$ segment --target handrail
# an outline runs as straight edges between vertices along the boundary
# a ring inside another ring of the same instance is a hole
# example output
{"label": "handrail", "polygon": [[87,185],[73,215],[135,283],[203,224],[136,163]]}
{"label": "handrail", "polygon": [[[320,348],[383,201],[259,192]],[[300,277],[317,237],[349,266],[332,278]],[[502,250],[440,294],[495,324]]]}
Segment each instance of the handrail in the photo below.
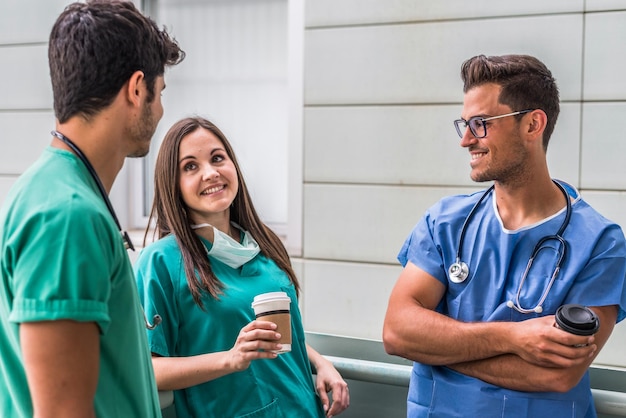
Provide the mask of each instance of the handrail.
{"label": "handrail", "polygon": [[[412,367],[410,366],[340,357],[329,356],[325,355],[324,357],[331,361],[335,367],[345,379],[349,379],[373,383],[378,383],[397,386],[408,387],[410,379]],[[626,417],[626,393],[595,389],[591,388],[597,413],[621,417]]]}
{"label": "handrail", "polygon": [[160,407],[162,409],[164,409],[172,405],[174,400],[173,391],[169,390],[171,391],[158,391]]}

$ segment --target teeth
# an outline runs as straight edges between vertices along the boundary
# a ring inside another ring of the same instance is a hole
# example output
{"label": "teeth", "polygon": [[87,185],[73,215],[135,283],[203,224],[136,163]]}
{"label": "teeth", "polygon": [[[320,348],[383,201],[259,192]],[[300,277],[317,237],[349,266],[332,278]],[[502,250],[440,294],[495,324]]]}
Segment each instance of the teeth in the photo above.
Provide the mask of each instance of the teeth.
{"label": "teeth", "polygon": [[203,195],[211,194],[219,191],[223,189],[225,187],[223,186],[217,186],[206,190],[201,193]]}
{"label": "teeth", "polygon": [[476,154],[472,154],[471,156],[471,160],[475,160],[487,154],[485,153],[480,153]]}

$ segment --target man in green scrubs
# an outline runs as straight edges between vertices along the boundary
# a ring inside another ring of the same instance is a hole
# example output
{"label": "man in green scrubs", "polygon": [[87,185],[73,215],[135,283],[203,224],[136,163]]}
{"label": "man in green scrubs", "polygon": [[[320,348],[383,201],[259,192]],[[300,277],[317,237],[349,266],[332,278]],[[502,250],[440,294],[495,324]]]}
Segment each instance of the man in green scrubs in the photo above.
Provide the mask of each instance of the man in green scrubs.
{"label": "man in green scrubs", "polygon": [[144,319],[134,282],[134,276],[114,212],[108,205],[108,193],[126,157],[140,157],[148,152],[152,135],[163,112],[160,98],[165,67],[179,63],[185,56],[174,40],[128,2],[107,0],[70,4],[52,27],[48,49],[56,122],[53,140],[37,161],[14,184],[0,211],[0,357],[0,410],[3,417],[161,417],[144,327]]}

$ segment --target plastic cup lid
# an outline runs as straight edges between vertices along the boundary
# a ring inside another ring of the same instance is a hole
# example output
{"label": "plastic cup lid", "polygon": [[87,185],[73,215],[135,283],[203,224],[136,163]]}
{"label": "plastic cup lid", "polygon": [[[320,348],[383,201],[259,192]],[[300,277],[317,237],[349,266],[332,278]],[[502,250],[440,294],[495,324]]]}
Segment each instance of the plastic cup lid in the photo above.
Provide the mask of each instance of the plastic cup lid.
{"label": "plastic cup lid", "polygon": [[584,306],[575,304],[567,304],[558,308],[556,313],[555,320],[560,328],[571,333],[579,335],[592,335],[596,333],[599,328],[599,319],[590,309]]}
{"label": "plastic cup lid", "polygon": [[258,295],[254,297],[252,305],[253,307],[258,304],[270,301],[289,301],[291,300],[286,292],[270,292]]}

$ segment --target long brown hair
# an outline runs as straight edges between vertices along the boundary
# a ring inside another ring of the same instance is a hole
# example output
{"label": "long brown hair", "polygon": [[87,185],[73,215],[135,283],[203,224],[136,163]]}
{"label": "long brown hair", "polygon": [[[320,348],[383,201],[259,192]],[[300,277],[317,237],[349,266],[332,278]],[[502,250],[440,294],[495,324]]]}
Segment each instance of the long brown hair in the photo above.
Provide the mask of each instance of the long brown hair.
{"label": "long brown hair", "polygon": [[228,156],[235,166],[238,180],[238,192],[230,207],[230,221],[236,223],[249,232],[259,245],[261,254],[274,261],[288,276],[298,295],[300,287],[288,254],[280,238],[261,221],[254,207],[241,171],[232,147],[220,129],[210,121],[200,117],[188,117],[177,122],[169,129],[161,145],[156,162],[154,180],[154,200],[150,214],[148,227],[144,236],[144,245],[146,245],[148,233],[153,220],[157,223],[154,233],[159,239],[171,234],[174,235],[182,254],[188,286],[196,303],[203,308],[202,293],[207,292],[216,299],[223,293],[224,285],[213,273],[204,245],[197,234],[192,230],[180,189],[179,174],[179,147],[183,138],[198,129],[205,129],[213,133],[222,143]]}

